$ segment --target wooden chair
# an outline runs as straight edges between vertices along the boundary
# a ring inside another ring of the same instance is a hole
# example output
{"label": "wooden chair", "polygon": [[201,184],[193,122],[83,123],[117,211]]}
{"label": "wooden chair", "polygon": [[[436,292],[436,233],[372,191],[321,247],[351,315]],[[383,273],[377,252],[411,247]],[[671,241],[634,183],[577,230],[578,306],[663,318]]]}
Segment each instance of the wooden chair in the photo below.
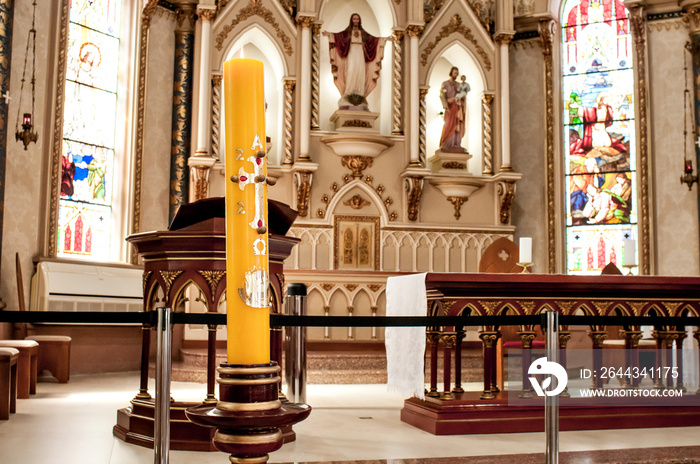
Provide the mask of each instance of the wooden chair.
{"label": "wooden chair", "polygon": [[[37,369],[38,373],[47,370],[61,383],[66,383],[69,381],[70,369],[70,347],[72,339],[68,336],[52,335],[35,335],[27,336],[27,328],[25,323],[19,329],[22,338],[26,340],[38,343]],[[22,275],[19,254],[16,252],[16,276],[19,306],[21,312],[26,310]],[[33,393],[36,391],[35,380]]]}
{"label": "wooden chair", "polygon": [[0,420],[8,420],[10,413],[16,413],[17,384],[17,364],[19,357],[19,350],[12,348],[0,348]]}
{"label": "wooden chair", "polygon": [[0,340],[0,348],[13,348],[19,351],[19,357],[17,365],[17,396],[20,400],[30,398],[30,394],[36,394],[36,389],[39,345],[36,341],[28,340]]}

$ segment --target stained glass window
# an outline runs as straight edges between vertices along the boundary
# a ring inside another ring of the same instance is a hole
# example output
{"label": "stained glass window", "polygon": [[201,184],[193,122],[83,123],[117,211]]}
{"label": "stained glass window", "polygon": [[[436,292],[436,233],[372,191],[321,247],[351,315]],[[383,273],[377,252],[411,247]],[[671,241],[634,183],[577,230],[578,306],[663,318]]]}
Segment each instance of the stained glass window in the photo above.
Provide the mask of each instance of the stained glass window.
{"label": "stained glass window", "polygon": [[110,236],[113,219],[113,194],[112,187],[114,174],[117,102],[118,97],[119,37],[121,13],[121,0],[73,0],[71,4],[68,40],[64,108],[61,193],[59,203],[59,215],[57,249],[58,256],[70,256],[105,261],[110,259]]}
{"label": "stained glass window", "polygon": [[566,197],[566,231],[567,272],[571,274],[597,274],[610,262],[621,268],[624,263],[623,244],[626,238],[637,239],[636,172],[634,104],[636,104],[632,63],[632,40],[629,27],[628,11],[621,0],[567,0],[564,6],[562,20],[563,106]]}

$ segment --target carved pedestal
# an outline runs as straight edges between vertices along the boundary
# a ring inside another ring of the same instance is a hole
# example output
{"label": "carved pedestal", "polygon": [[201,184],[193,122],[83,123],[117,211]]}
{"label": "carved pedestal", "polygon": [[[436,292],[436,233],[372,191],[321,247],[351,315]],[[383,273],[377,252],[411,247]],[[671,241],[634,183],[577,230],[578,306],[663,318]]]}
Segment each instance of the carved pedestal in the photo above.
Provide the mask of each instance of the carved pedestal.
{"label": "carved pedestal", "polygon": [[282,403],[278,398],[280,368],[274,361],[268,364],[250,365],[221,364],[219,368],[220,400],[215,406],[203,405],[186,409],[186,415],[189,420],[200,426],[216,429],[213,440],[214,446],[220,451],[230,454],[230,463],[257,464],[268,462],[268,453],[278,450],[283,444],[282,433],[279,427],[290,426],[307,418],[311,411],[309,405]]}

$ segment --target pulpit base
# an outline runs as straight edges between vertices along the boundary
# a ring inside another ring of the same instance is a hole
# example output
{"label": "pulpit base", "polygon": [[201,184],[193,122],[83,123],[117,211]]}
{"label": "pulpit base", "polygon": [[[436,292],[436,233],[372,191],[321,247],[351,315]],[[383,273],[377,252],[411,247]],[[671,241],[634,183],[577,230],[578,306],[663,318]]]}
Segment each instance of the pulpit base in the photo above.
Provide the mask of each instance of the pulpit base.
{"label": "pulpit base", "polygon": [[[538,432],[544,431],[544,414],[543,399],[533,398],[533,404],[526,406],[508,406],[507,393],[498,393],[493,400],[479,400],[480,392],[467,392],[463,393],[453,393],[455,400],[441,400],[437,398],[428,398],[421,400],[415,398],[407,399],[401,412],[401,421],[435,435],[449,435]],[[585,430],[700,426],[700,394],[691,400],[687,398],[680,398],[684,404],[691,404],[695,406],[671,406],[673,398],[669,398],[669,406],[605,406],[599,397],[595,399],[579,398],[580,405],[560,407],[560,431]]]}
{"label": "pulpit base", "polygon": [[[127,443],[153,449],[154,418],[154,399],[133,399],[130,407],[117,410],[117,423],[113,428],[113,435]],[[185,409],[201,405],[203,403],[187,402],[171,402],[170,423],[171,430],[170,449],[174,450],[195,451],[217,451],[212,442],[216,430],[200,426],[189,421],[185,415]],[[295,441],[296,435],[291,426],[280,427],[282,434],[282,439],[284,443]]]}

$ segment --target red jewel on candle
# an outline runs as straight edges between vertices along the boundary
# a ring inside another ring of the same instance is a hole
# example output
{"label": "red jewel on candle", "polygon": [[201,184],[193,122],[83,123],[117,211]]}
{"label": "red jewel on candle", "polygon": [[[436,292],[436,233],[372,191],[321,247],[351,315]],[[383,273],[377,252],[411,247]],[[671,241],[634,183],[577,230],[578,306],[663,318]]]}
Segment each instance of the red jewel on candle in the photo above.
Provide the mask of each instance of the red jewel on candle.
{"label": "red jewel on candle", "polygon": [[261,158],[257,158],[256,161],[257,164],[260,165],[262,161]]}
{"label": "red jewel on candle", "polygon": [[263,224],[262,220],[258,220],[258,227],[262,227]]}
{"label": "red jewel on candle", "polygon": [[245,176],[240,176],[240,180],[244,182],[247,181],[247,177]]}

